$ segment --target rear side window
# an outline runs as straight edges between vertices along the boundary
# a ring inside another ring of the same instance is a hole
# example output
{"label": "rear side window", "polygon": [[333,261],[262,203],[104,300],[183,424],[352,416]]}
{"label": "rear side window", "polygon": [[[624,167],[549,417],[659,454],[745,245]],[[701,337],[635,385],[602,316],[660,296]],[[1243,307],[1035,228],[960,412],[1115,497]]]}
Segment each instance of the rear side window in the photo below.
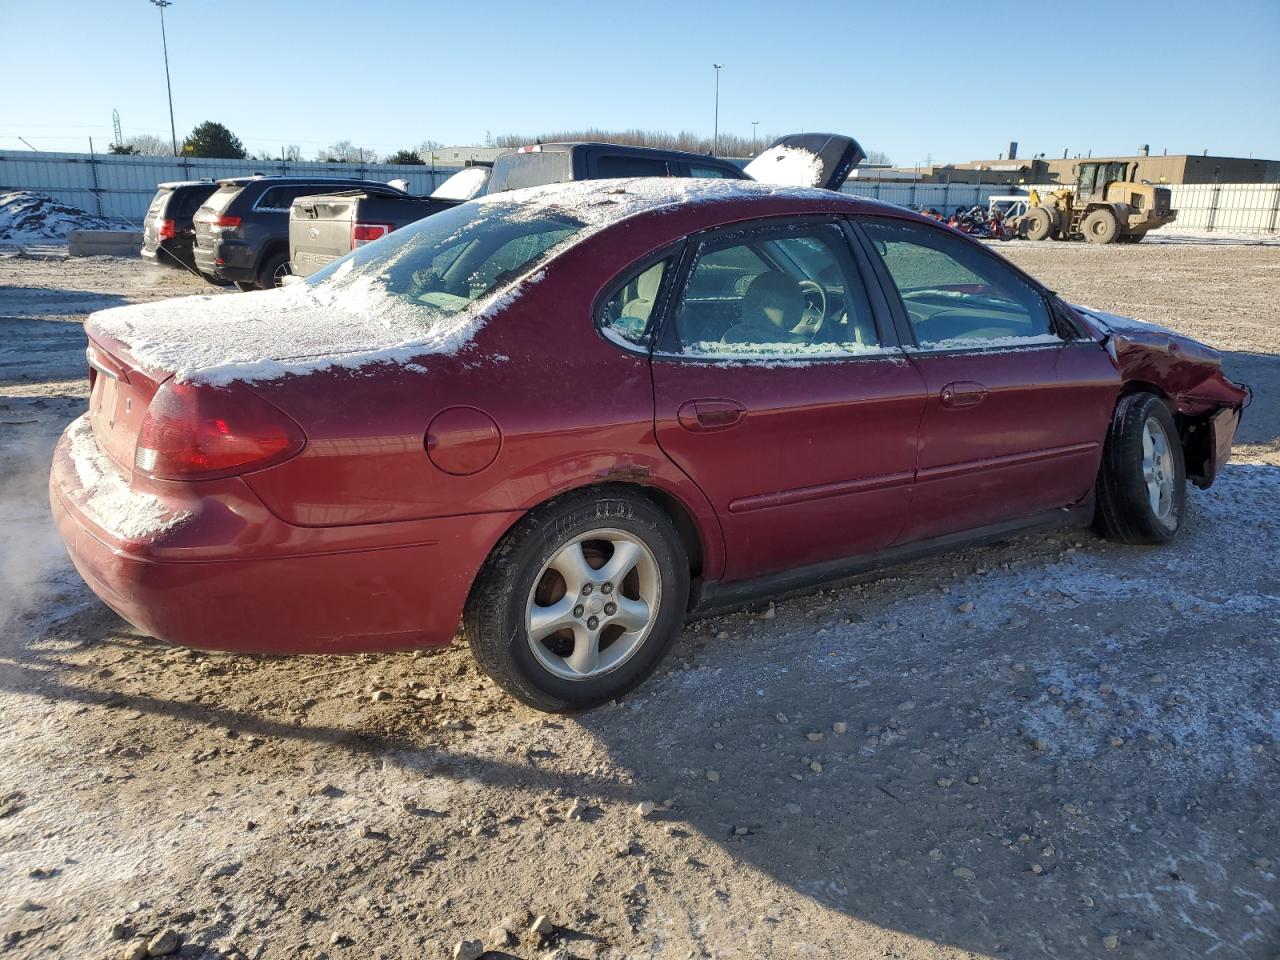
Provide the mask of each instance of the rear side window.
{"label": "rear side window", "polygon": [[608,155],[600,155],[596,161],[596,176],[601,179],[636,177],[662,177],[670,174],[665,160],[639,157]]}
{"label": "rear side window", "polygon": [[722,168],[692,164],[690,166],[690,176],[697,178],[734,178],[732,174]]}
{"label": "rear side window", "polygon": [[859,221],[874,245],[899,292],[917,342],[922,349],[939,350],[981,348],[995,344],[1011,346],[1058,342],[1047,305],[1038,291],[1003,263],[945,228],[897,220],[867,218]]}
{"label": "rear side window", "polygon": [[325,187],[318,184],[310,184],[302,186],[273,187],[266,190],[255,205],[257,210],[276,210],[287,211],[291,206],[294,200],[299,197],[325,192]]}
{"label": "rear side window", "polygon": [[647,342],[658,296],[671,261],[664,259],[646,267],[620,284],[605,303],[600,318],[601,329],[611,338],[631,345],[644,346]]}

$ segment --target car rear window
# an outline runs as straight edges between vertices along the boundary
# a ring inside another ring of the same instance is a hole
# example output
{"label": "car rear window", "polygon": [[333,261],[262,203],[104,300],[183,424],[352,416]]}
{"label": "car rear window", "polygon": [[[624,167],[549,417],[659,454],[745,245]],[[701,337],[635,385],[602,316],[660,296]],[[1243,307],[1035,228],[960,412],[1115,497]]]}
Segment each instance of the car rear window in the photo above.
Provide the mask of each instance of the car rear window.
{"label": "car rear window", "polygon": [[519,208],[504,204],[464,204],[436,214],[361,247],[311,275],[306,282],[320,292],[330,287],[336,295],[363,288],[424,309],[424,318],[453,315],[524,276],[562,244],[572,239],[585,226],[581,221],[563,214],[521,215]]}
{"label": "car rear window", "polygon": [[194,186],[174,190],[168,210],[170,216],[181,218],[192,216],[195,212],[209,197],[213,191],[212,187]]}
{"label": "car rear window", "polygon": [[509,154],[498,158],[495,162],[490,178],[487,192],[492,193],[554,183],[571,181],[573,177],[571,152],[566,150]]}
{"label": "car rear window", "polygon": [[239,185],[228,184],[220,187],[210,196],[203,206],[216,213],[224,212],[235,197],[239,195],[243,187]]}
{"label": "car rear window", "polygon": [[159,216],[163,214],[167,203],[172,195],[172,191],[167,189],[157,191],[149,205],[147,212],[148,216]]}

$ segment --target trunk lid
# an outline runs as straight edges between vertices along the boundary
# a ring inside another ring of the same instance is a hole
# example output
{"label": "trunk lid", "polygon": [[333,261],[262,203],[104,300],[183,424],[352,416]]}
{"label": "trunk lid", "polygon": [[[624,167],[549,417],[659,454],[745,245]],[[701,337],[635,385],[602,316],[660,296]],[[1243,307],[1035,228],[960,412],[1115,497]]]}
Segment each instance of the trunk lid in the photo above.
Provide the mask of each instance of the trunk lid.
{"label": "trunk lid", "polygon": [[124,350],[109,338],[91,332],[86,353],[90,368],[89,417],[94,437],[100,450],[128,475],[133,469],[136,440],[152,398],[167,375],[155,376],[144,373],[130,363]]}
{"label": "trunk lid", "polygon": [[744,172],[757,181],[797,187],[816,187],[839,191],[851,172],[865,157],[865,153],[856,140],[848,136],[824,133],[789,134],[780,138],[744,167]]}

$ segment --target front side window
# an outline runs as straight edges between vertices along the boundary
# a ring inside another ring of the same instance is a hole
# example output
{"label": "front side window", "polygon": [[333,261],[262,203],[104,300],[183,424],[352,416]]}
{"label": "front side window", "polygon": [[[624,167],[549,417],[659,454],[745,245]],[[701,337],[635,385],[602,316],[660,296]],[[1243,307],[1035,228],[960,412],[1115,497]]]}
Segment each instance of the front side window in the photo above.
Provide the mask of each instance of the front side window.
{"label": "front side window", "polygon": [[1048,307],[1038,291],[1001,262],[945,228],[898,220],[870,218],[859,220],[882,259],[900,295],[917,342],[921,349],[946,350],[1061,342],[1054,332]]}
{"label": "front side window", "polygon": [[657,300],[670,260],[662,260],[645,268],[619,285],[615,291],[605,303],[600,321],[602,330],[612,339],[618,339],[632,345],[644,345],[647,340]]}
{"label": "front side window", "polygon": [[717,178],[721,179],[732,178],[730,173],[718,167],[705,166],[697,164],[691,164],[689,169],[691,177],[700,178]]}
{"label": "front side window", "polygon": [[840,228],[833,224],[809,224],[741,232],[702,243],[698,251],[674,319],[681,354],[693,357],[736,359],[805,359],[881,352],[881,345],[865,289]]}

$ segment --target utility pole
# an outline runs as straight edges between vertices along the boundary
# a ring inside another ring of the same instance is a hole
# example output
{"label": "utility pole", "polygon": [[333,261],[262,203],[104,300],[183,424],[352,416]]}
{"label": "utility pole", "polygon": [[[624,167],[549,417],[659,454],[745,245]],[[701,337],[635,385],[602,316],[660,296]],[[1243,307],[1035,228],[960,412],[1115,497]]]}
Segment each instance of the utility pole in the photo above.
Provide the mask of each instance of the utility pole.
{"label": "utility pole", "polygon": [[162,30],[162,41],[164,52],[164,59],[169,108],[171,123],[171,134],[173,151],[175,157],[179,155],[176,139],[176,128],[174,117],[171,86],[167,53],[167,38],[165,30],[164,15],[165,8],[172,5],[172,0],[150,0],[151,3],[159,8]]}
{"label": "utility pole", "polygon": [[757,152],[757,132],[759,121],[752,121],[753,132],[752,139],[752,156],[754,157]]}
{"label": "utility pole", "polygon": [[713,63],[713,67],[715,71],[715,113],[712,156],[718,156],[718,116],[719,94],[719,81],[720,71],[724,64]]}

